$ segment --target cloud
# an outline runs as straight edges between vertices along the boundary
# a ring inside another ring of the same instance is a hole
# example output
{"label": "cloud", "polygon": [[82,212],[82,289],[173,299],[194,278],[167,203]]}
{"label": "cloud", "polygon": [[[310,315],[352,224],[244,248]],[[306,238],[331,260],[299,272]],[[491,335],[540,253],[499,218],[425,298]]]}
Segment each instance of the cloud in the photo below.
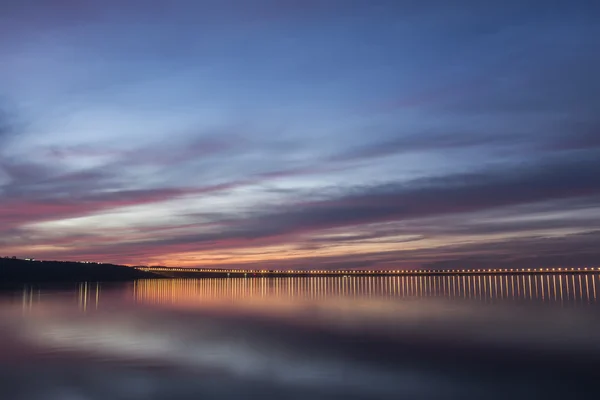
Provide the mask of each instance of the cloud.
{"label": "cloud", "polygon": [[[163,254],[220,249],[226,251],[237,248],[273,246],[293,243],[310,245],[335,244],[336,238],[319,239],[320,233],[354,228],[376,224],[412,222],[409,226],[397,226],[371,231],[367,228],[363,233],[339,235],[337,243],[379,241],[379,243],[398,244],[443,235],[478,235],[558,229],[562,226],[551,218],[546,221],[510,221],[511,211],[521,215],[514,207],[538,207],[543,211],[547,204],[557,203],[550,211],[562,210],[565,201],[582,201],[592,208],[600,193],[600,187],[596,183],[600,168],[600,156],[586,159],[550,159],[540,164],[522,165],[497,171],[483,171],[467,174],[457,174],[417,180],[406,183],[393,183],[349,189],[343,194],[316,201],[300,201],[260,211],[256,210],[247,216],[229,214],[224,220],[218,213],[211,222],[220,229],[210,231],[175,233],[159,238],[151,238],[135,243],[115,244],[103,250],[109,253],[126,253],[131,250],[136,254],[162,252]],[[119,194],[104,200],[113,206],[145,201],[156,201],[179,193],[167,192],[132,193],[133,199]],[[477,218],[466,224],[470,215],[506,209],[500,214],[509,217],[504,221],[477,223]],[[591,218],[587,224],[574,224],[580,229],[594,230],[595,222]],[[448,221],[437,220],[438,226],[428,218],[456,218]],[[416,236],[407,240],[406,235]]]}
{"label": "cloud", "polygon": [[440,249],[439,254],[434,251],[427,255],[422,254],[423,258],[430,259],[423,264],[430,268],[528,268],[551,267],[586,267],[600,265],[600,252],[596,244],[600,238],[600,231],[594,230],[588,232],[557,237],[538,237],[522,238],[518,240],[507,240],[483,244],[455,246],[447,249]]}
{"label": "cloud", "polygon": [[164,202],[185,196],[211,193],[229,188],[225,185],[216,185],[197,188],[171,188],[153,189],[123,190],[111,192],[99,192],[88,194],[80,194],[70,197],[47,198],[32,199],[24,198],[3,199],[0,203],[1,208],[0,215],[0,222],[4,228],[19,226],[39,222],[79,217],[119,208]]}
{"label": "cloud", "polygon": [[[600,231],[595,231],[558,237],[532,236],[515,239],[496,240],[474,244],[470,243],[446,246],[429,247],[412,250],[402,250],[345,254],[326,256],[311,256],[309,251],[305,257],[272,261],[266,259],[261,263],[261,267],[308,269],[317,267],[324,269],[378,268],[383,269],[414,268],[447,269],[514,268],[556,267],[586,267],[600,265],[600,250],[595,246],[600,237]],[[241,265],[234,262],[230,264],[223,264],[223,267]]]}
{"label": "cloud", "polygon": [[[216,194],[225,195],[229,192],[245,187],[264,184],[273,180],[319,173],[323,171],[318,167],[279,170],[243,176],[237,180],[232,180],[211,184],[207,182],[203,185],[184,187],[175,186],[128,189],[126,184],[119,182],[117,172],[123,169],[130,168],[140,162],[140,158],[132,160],[125,158],[103,167],[72,171],[65,171],[32,161],[2,160],[0,166],[10,181],[0,188],[3,196],[0,200],[0,222],[4,224],[0,232],[10,228],[37,223],[93,215],[127,207],[153,204],[157,205],[184,197],[197,198]],[[207,213],[199,213],[191,218],[198,217],[205,221]],[[215,220],[215,223],[223,224],[227,221]],[[190,151],[196,153],[198,150],[191,147]],[[168,230],[169,226],[155,230]],[[223,213],[212,213],[224,217]],[[177,157],[173,155],[174,163]]]}
{"label": "cloud", "polygon": [[343,196],[319,202],[293,204],[275,214],[266,214],[253,223],[265,230],[284,232],[309,229],[320,229],[393,220],[421,218],[437,215],[474,212],[491,208],[569,198],[586,197],[600,194],[600,186],[596,184],[600,168],[600,158],[592,156],[587,159],[549,161],[539,165],[526,165],[507,167],[500,171],[483,171],[476,173],[452,175],[421,179],[408,183],[398,184],[394,183],[353,189]]}
{"label": "cloud", "polygon": [[555,137],[553,141],[548,142],[545,146],[548,149],[558,151],[581,150],[591,150],[600,148],[600,117],[595,119],[591,119],[585,122],[579,122],[575,121],[567,124],[567,123],[560,125],[559,129],[562,134]]}
{"label": "cloud", "polygon": [[[122,149],[117,146],[97,145],[52,146],[42,150],[43,154],[49,158],[64,161],[81,158],[104,158],[109,159],[120,167],[127,165],[144,165],[144,164],[169,166],[203,158],[219,156],[243,146],[246,140],[238,135],[224,133],[218,134],[196,134],[185,135],[183,140],[178,138],[156,144],[143,145],[135,149]],[[109,164],[104,168],[111,168]],[[181,135],[172,135],[176,137]]]}
{"label": "cloud", "polygon": [[[269,258],[310,259],[310,254],[331,255],[317,260],[328,265],[385,264],[403,255],[390,249],[428,247],[436,261],[446,253],[434,249],[462,240],[576,232],[596,229],[599,221],[591,215],[598,203],[598,79],[598,32],[591,3],[553,4],[541,11],[534,1],[511,1],[495,4],[467,0],[454,2],[434,1],[258,1],[246,6],[234,2],[154,1],[53,3],[32,0],[3,6],[0,18],[0,83],[9,101],[23,106],[23,118],[33,123],[23,131],[10,112],[0,115],[0,221],[3,238],[22,247],[57,248],[65,257],[88,256],[133,259],[214,252],[233,260],[238,252]],[[424,253],[414,253],[410,262],[429,262]],[[98,227],[92,222],[104,218],[109,227]],[[365,256],[341,256],[342,249]],[[121,211],[127,216],[114,221]]]}
{"label": "cloud", "polygon": [[[16,123],[15,112],[11,110],[8,106],[5,101],[0,98],[0,146],[4,146],[7,141],[17,133],[17,127]],[[0,154],[2,154],[2,147],[0,147]]]}
{"label": "cloud", "polygon": [[515,134],[495,135],[488,134],[484,132],[478,133],[457,133],[435,134],[430,133],[414,134],[406,134],[390,135],[390,137],[381,141],[371,141],[362,145],[355,147],[332,157],[330,161],[350,161],[366,159],[379,158],[387,156],[418,152],[446,151],[456,149],[460,150],[482,148],[486,150],[492,147],[513,147],[523,143],[527,139]]}
{"label": "cloud", "polygon": [[0,108],[0,138],[2,138],[10,132],[10,127],[7,118],[4,114]]}

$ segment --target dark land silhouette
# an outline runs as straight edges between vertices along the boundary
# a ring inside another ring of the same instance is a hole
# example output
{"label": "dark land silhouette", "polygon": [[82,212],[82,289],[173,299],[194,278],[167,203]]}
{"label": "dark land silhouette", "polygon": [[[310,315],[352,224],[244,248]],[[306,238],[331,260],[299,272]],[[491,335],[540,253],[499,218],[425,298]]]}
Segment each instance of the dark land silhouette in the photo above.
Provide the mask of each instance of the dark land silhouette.
{"label": "dark land silhouette", "polygon": [[8,258],[0,258],[0,284],[27,283],[63,283],[88,281],[107,282],[124,281],[147,278],[159,278],[160,276],[150,272],[141,271],[127,266],[101,263],[86,263],[62,261],[36,261]]}

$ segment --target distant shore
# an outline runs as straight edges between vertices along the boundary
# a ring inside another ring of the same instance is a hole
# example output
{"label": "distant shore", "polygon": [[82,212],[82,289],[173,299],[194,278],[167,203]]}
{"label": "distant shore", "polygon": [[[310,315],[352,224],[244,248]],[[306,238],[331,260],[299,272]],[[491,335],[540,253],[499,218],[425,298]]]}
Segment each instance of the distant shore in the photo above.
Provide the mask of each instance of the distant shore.
{"label": "distant shore", "polygon": [[150,272],[138,270],[134,268],[121,265],[98,263],[87,263],[60,261],[40,261],[6,258],[0,258],[0,284],[33,283],[59,283],[82,282],[87,281],[94,282],[113,282],[134,280],[138,279],[159,278],[162,276]]}

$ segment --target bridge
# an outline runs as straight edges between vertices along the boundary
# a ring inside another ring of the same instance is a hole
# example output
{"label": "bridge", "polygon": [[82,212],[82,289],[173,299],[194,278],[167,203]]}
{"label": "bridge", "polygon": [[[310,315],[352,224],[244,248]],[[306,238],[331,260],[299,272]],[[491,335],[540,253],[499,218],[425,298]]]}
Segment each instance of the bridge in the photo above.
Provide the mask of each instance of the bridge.
{"label": "bridge", "polygon": [[277,270],[255,269],[251,270],[241,269],[199,268],[167,267],[134,267],[138,270],[155,273],[159,275],[172,276],[211,277],[300,277],[323,276],[418,276],[445,275],[459,275],[518,274],[575,274],[600,273],[600,267],[531,268],[495,269],[430,269],[376,270]]}

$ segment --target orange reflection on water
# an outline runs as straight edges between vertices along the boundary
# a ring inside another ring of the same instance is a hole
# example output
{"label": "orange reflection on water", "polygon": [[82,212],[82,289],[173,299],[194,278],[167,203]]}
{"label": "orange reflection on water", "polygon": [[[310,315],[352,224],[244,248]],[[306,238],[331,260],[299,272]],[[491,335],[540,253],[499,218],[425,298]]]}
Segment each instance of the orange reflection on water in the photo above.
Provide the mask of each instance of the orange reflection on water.
{"label": "orange reflection on water", "polygon": [[177,279],[171,280],[143,280],[136,283],[134,289],[135,301],[149,304],[186,303],[204,304],[217,302],[221,303],[242,301],[246,303],[277,299],[271,306],[275,307],[283,301],[293,301],[344,298],[377,299],[427,298],[431,297],[451,299],[476,300],[487,302],[507,301],[516,302],[532,301],[561,304],[572,303],[596,303],[596,287],[599,275],[557,275],[533,276],[447,276],[338,277],[240,278],[214,278],[194,280]]}
{"label": "orange reflection on water", "polygon": [[[295,303],[304,305],[308,303],[317,304],[323,300],[340,303],[358,299],[361,304],[368,304],[370,300],[379,303],[388,303],[392,300],[433,298],[451,300],[461,300],[486,304],[500,302],[534,303],[583,306],[597,304],[597,287],[600,274],[575,275],[570,274],[542,275],[523,276],[499,275],[435,276],[335,277],[228,278],[177,279],[140,280],[120,290],[121,295],[139,304],[154,305],[175,305],[182,307],[264,307],[271,310],[288,309]],[[103,298],[102,285],[98,283],[81,283],[73,294],[78,308],[83,313],[98,309]],[[22,303],[23,313],[30,311],[33,305],[44,302],[44,297],[39,288],[25,286],[19,297],[12,300]]]}

